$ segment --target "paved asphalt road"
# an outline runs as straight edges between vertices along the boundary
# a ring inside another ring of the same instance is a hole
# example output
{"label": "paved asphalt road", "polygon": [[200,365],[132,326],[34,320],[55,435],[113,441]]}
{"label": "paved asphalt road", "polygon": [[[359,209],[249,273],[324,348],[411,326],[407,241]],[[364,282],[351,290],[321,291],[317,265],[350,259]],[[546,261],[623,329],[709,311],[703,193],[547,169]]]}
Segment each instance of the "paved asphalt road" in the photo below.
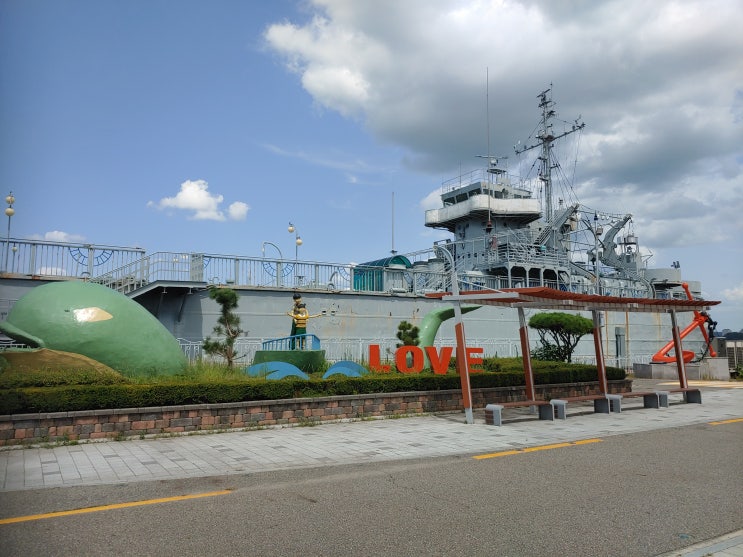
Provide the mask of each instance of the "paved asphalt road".
{"label": "paved asphalt road", "polygon": [[[91,485],[71,479],[69,486],[0,491],[0,556],[107,555],[485,555],[656,556],[743,529],[743,483],[740,472],[743,461],[743,389],[716,393],[705,391],[704,406],[679,404],[660,410],[634,408],[617,415],[571,415],[566,422],[515,421],[498,428],[477,423],[471,427],[445,419],[413,418],[285,430],[201,436],[201,440],[223,447],[232,436],[242,445],[258,446],[259,436],[270,437],[275,448],[297,434],[317,441],[319,450],[334,434],[343,435],[350,452],[352,439],[377,443],[377,454],[327,466],[277,466],[267,471],[224,469],[224,473],[187,475],[154,481],[104,481]],[[4,485],[13,484],[12,473],[17,457],[37,457],[48,464],[67,447],[5,451]],[[406,445],[430,447],[431,456],[395,458],[396,436],[405,432],[415,435]],[[451,443],[450,432],[465,443],[440,457],[434,448]],[[147,441],[104,444],[133,453]],[[163,440],[170,450],[192,438]],[[185,495],[199,498],[167,500]]]}

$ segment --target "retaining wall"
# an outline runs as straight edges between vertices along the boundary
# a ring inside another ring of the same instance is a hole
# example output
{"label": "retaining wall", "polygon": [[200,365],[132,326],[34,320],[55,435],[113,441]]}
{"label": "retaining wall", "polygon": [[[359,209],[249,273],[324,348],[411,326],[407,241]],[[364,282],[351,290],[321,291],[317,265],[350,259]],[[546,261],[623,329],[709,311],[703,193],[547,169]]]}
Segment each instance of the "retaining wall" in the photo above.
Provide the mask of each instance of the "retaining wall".
{"label": "retaining wall", "polygon": [[[713,358],[707,357],[700,361],[685,364],[685,370],[687,379],[692,380],[699,380],[708,379],[728,381],[731,377],[727,358],[719,357]],[[677,363],[651,363],[645,364],[633,363],[633,373],[636,378],[663,379],[678,379]]]}
{"label": "retaining wall", "polygon": [[[0,446],[103,439],[124,439],[128,437],[258,428],[279,425],[300,425],[317,422],[462,411],[461,389],[451,390],[324,397],[158,407],[8,415],[0,416]],[[536,386],[536,398],[547,399],[598,394],[598,382]],[[483,408],[489,403],[525,400],[524,387],[472,389],[473,408]],[[614,393],[631,391],[632,380],[609,381],[609,392]]]}

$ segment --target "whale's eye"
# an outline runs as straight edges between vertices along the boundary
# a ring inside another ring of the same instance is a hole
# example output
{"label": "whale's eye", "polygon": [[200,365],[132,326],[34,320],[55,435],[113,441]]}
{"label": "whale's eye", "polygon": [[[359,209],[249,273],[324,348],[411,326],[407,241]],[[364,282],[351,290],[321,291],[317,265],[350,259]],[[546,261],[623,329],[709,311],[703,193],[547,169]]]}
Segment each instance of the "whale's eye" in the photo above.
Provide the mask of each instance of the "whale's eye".
{"label": "whale's eye", "polygon": [[108,320],[114,318],[111,314],[100,308],[94,307],[84,308],[73,310],[74,317],[77,322],[92,322]]}

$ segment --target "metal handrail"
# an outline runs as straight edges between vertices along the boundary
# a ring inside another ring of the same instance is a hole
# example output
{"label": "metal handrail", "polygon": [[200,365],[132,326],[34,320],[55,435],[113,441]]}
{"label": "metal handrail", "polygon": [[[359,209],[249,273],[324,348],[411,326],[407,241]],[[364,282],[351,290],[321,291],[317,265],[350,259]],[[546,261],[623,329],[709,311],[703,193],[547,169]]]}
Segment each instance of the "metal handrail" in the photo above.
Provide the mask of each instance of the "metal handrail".
{"label": "metal handrail", "polygon": [[262,342],[262,350],[271,351],[308,350],[320,350],[320,340],[315,334],[300,334],[276,339],[272,339]]}
{"label": "metal handrail", "polygon": [[[450,289],[449,274],[433,247],[406,254],[410,267],[381,267],[343,263],[330,263],[216,254],[177,252],[158,252],[147,255],[141,248],[11,239],[2,244],[14,254],[9,260],[8,270],[1,276],[53,280],[79,280],[96,282],[130,295],[155,282],[183,282],[207,286],[211,284],[249,288],[322,290],[334,292],[381,293],[416,296]],[[499,261],[514,265],[566,268],[570,265],[565,255],[551,248],[539,248],[528,243],[532,238],[527,234],[502,235],[497,249],[488,249],[483,245],[477,261],[454,258],[461,287],[497,289],[527,285],[527,279],[513,276],[509,285],[507,277],[493,275],[485,272],[478,276],[472,271],[486,271]],[[582,282],[529,278],[528,286],[541,285],[578,293],[597,293],[596,285]],[[645,297],[649,294],[643,289],[624,287],[609,280],[602,279],[602,294],[630,297]],[[464,251],[464,241],[436,243],[454,255]],[[465,240],[469,242],[484,242],[480,240]]]}

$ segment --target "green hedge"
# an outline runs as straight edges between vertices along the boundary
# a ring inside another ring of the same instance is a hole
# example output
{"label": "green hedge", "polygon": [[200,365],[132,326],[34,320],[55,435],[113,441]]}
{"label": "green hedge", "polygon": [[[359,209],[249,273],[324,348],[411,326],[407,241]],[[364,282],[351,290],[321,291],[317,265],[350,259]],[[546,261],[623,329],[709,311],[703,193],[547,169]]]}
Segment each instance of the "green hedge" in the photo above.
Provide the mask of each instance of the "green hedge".
{"label": "green hedge", "polygon": [[[315,378],[308,381],[290,378],[278,381],[269,381],[262,379],[181,382],[169,384],[129,384],[73,385],[0,389],[0,415],[28,413],[42,413],[120,408],[137,408],[209,403],[218,403],[326,396],[457,389],[461,386],[458,374],[434,375],[430,373],[410,374],[393,373],[389,374],[371,374],[361,378],[333,377],[326,380]],[[596,366],[546,362],[535,362],[535,384],[587,382],[598,380]],[[484,388],[518,386],[524,385],[523,370],[475,373],[471,375],[471,388]],[[625,379],[625,371],[619,368],[607,368],[607,377],[611,380]]]}

